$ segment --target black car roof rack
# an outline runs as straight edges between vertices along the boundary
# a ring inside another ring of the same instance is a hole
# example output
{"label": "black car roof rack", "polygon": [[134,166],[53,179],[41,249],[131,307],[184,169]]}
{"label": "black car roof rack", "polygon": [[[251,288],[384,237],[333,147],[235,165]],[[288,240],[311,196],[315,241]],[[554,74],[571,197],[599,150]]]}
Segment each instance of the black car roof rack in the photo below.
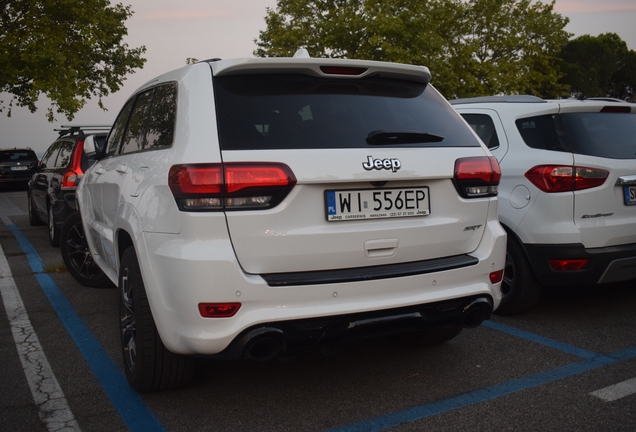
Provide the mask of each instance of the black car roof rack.
{"label": "black car roof rack", "polygon": [[112,125],[62,125],[60,129],[54,129],[54,131],[58,132],[60,138],[67,135],[71,135],[80,134],[85,135],[92,132],[107,132],[111,129]]}

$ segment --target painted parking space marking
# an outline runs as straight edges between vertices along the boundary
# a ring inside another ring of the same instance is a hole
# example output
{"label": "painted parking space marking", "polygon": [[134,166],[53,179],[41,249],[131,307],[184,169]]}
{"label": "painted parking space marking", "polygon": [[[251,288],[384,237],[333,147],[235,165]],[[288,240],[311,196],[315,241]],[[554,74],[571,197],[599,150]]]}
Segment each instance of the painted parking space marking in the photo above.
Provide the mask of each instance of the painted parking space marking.
{"label": "painted parking space marking", "polygon": [[[438,414],[490,400],[553,382],[622,361],[636,358],[636,346],[606,355],[596,353],[571,345],[498,323],[487,321],[482,324],[494,330],[500,331],[580,357],[584,360],[551,370],[516,379],[477,390],[454,397],[332,429],[331,432],[380,431],[406,423],[417,421]],[[50,275],[42,273],[44,266],[36,251],[16,226],[8,219],[2,218],[26,254],[29,264],[42,288],[63,323],[124,421],[131,431],[165,431],[164,427],[133,390],[128,385],[124,377],[107,355],[99,343],[74,310]]]}
{"label": "painted parking space marking", "polygon": [[609,386],[604,388],[590,393],[590,394],[599,398],[607,402],[614,401],[636,393],[636,378],[633,378],[614,385]]}
{"label": "painted parking space marking", "polygon": [[17,351],[34,401],[38,409],[39,416],[48,431],[57,431],[62,430],[70,432],[81,430],[74,416],[67,400],[52,370],[39,341],[37,334],[33,328],[16,285],[2,248],[0,245],[0,294],[4,304]]}
{"label": "painted parking space marking", "polygon": [[331,429],[326,432],[373,432],[385,430],[399,425],[421,420],[439,414],[501,397],[547,384],[622,361],[636,358],[636,346],[610,354],[599,354],[508,326],[490,321],[485,321],[482,325],[553,348],[581,357],[585,360],[547,371],[516,379],[443,400],[434,402],[337,428]]}
{"label": "painted parking space marking", "polygon": [[24,235],[7,216],[1,216],[2,221],[13,234],[24,253],[33,272],[44,293],[53,307],[57,315],[86,361],[126,425],[131,432],[143,432],[166,431],[163,426],[148,407],[144,403],[140,396],[129,386],[125,378],[72,306],[52,277],[44,272],[44,265],[40,257]]}

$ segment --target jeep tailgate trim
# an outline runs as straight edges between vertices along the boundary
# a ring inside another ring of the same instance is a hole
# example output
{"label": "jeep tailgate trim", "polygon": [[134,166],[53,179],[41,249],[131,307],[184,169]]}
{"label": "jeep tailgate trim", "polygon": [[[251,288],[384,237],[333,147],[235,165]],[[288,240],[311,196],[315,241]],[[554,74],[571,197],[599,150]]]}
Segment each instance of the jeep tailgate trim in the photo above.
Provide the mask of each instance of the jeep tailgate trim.
{"label": "jeep tailgate trim", "polygon": [[260,274],[268,285],[273,287],[284,286],[317,285],[321,284],[344,283],[412,276],[455,269],[475,265],[480,261],[476,258],[466,254],[423,261],[376,266],[320,271]]}

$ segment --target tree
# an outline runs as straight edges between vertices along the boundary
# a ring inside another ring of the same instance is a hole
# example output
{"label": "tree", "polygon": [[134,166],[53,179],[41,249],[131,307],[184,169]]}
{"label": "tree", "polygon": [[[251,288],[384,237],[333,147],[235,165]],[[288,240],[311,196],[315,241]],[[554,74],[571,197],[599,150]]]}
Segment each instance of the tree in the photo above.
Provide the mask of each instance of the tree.
{"label": "tree", "polygon": [[465,97],[504,93],[510,94],[527,93],[543,96],[555,96],[564,92],[564,86],[558,82],[559,72],[556,60],[561,48],[571,36],[563,30],[569,20],[554,12],[554,1],[546,4],[529,0],[278,0],[276,10],[268,8],[265,19],[267,27],[255,42],[258,47],[254,54],[258,56],[291,56],[298,47],[306,47],[313,57],[333,57],[377,60],[424,65],[431,69],[435,86],[447,97]]}
{"label": "tree", "polygon": [[612,97],[624,99],[636,94],[636,52],[628,49],[626,44],[616,33],[606,33],[595,37],[588,35],[581,36],[568,42],[564,47],[561,53],[561,67],[564,72],[561,82],[567,86],[571,94],[578,97]]}
{"label": "tree", "polygon": [[10,117],[12,104],[27,107],[32,112],[36,111],[36,102],[42,93],[52,101],[47,113],[48,121],[54,121],[54,110],[72,120],[75,113],[84,106],[87,100],[94,96],[98,97],[100,108],[105,109],[102,98],[120,89],[126,74],[144,66],[145,60],[141,56],[145,51],[145,46],[132,49],[122,40],[128,34],[124,23],[132,14],[130,7],[119,4],[111,6],[109,0],[0,0],[0,91],[12,94],[8,107],[0,100],[0,111],[7,109]]}

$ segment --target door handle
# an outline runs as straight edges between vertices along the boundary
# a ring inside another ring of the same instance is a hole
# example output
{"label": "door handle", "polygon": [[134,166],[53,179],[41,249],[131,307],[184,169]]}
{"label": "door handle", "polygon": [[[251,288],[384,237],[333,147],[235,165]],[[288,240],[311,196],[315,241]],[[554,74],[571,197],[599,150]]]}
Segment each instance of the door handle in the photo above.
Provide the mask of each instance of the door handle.
{"label": "door handle", "polygon": [[116,171],[123,174],[127,172],[127,166],[124,164],[120,165],[119,165],[115,168],[115,172]]}

